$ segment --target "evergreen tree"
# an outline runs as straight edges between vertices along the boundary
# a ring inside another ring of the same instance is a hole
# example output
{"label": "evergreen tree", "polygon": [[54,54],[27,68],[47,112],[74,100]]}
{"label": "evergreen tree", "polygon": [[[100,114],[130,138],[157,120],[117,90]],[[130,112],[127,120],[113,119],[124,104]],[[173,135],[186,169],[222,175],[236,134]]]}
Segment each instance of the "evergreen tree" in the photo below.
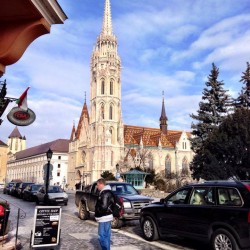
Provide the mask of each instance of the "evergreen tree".
{"label": "evergreen tree", "polygon": [[247,67],[246,71],[241,74],[243,74],[241,78],[240,82],[243,82],[243,86],[241,92],[240,94],[239,92],[239,96],[236,100],[235,98],[235,104],[234,104],[236,108],[249,108],[250,106],[250,65],[248,61],[247,63]]}
{"label": "evergreen tree", "polygon": [[101,175],[101,177],[108,181],[109,180],[116,180],[116,179],[112,172],[106,171],[104,171]]}
{"label": "evergreen tree", "polygon": [[209,135],[214,129],[220,125],[228,111],[228,108],[230,100],[229,95],[226,94],[227,91],[223,89],[224,83],[218,80],[219,70],[213,62],[212,69],[208,77],[208,81],[206,82],[206,86],[203,91],[202,101],[199,104],[199,110],[197,111],[197,115],[193,114],[189,115],[198,123],[192,123],[192,133],[193,137],[190,139],[191,143],[191,147],[195,154],[196,154],[193,160],[190,164],[190,168],[193,173],[194,178],[198,179],[203,167],[204,157],[203,145]]}
{"label": "evergreen tree", "polygon": [[203,158],[204,162],[203,167],[199,174],[200,178],[207,179],[227,179],[231,177],[235,177],[239,179],[250,179],[250,109],[237,109],[234,114],[229,115],[222,123],[222,124],[211,133],[206,141],[203,146]]}

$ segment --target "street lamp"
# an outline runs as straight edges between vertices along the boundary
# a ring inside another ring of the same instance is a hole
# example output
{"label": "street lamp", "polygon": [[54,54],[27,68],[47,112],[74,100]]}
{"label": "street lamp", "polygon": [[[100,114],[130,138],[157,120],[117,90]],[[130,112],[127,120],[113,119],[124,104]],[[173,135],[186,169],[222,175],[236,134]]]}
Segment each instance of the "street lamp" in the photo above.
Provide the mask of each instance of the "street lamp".
{"label": "street lamp", "polygon": [[49,181],[50,167],[50,163],[53,153],[53,152],[49,147],[49,149],[46,153],[48,163],[47,166],[46,180],[45,187],[45,193],[44,202],[47,203],[48,199],[48,191]]}

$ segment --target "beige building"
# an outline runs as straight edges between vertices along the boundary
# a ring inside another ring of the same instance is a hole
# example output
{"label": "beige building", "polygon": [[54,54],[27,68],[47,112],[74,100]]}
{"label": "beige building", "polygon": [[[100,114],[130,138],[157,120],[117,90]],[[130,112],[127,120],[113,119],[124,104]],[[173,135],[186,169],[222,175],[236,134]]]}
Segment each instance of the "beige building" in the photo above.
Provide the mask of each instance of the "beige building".
{"label": "beige building", "polygon": [[0,183],[5,183],[6,178],[7,164],[7,159],[8,145],[4,143],[0,140]]}
{"label": "beige building", "polygon": [[171,172],[188,171],[188,165],[193,156],[188,138],[190,134],[183,131],[171,130],[168,129],[167,118],[163,99],[162,104],[160,122],[160,128],[152,128],[124,125],[122,119],[121,102],[121,61],[117,51],[118,43],[117,38],[113,33],[111,15],[110,1],[106,0],[104,14],[102,30],[97,39],[95,47],[93,51],[90,65],[91,69],[90,96],[90,113],[88,110],[85,97],[85,101],[77,128],[73,127],[70,140],[69,151],[69,169],[68,176],[70,185],[73,186],[80,181],[86,184],[98,179],[104,171],[109,171],[115,174],[118,171],[126,171],[134,167],[151,168],[166,175]]}
{"label": "beige building", "polygon": [[44,167],[47,163],[47,158],[46,153],[49,149],[49,148],[53,151],[53,155],[51,161],[52,166],[53,164],[52,173],[52,177],[49,184],[54,184],[64,186],[67,182],[68,164],[68,160],[69,140],[63,139],[59,139],[54,141],[43,144],[33,147],[17,152],[11,156],[7,163],[7,181],[18,179],[22,181],[39,183],[42,184],[44,183],[45,171]]}

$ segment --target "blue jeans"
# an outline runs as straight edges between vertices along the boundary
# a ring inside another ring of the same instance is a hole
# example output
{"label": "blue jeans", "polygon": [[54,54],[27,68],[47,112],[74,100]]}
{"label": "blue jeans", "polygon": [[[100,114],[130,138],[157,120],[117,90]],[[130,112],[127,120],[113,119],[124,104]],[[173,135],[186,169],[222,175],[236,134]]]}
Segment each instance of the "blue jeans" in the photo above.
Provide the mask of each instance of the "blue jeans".
{"label": "blue jeans", "polygon": [[98,229],[98,237],[102,250],[110,250],[110,246],[111,232],[111,221],[107,222],[99,222]]}

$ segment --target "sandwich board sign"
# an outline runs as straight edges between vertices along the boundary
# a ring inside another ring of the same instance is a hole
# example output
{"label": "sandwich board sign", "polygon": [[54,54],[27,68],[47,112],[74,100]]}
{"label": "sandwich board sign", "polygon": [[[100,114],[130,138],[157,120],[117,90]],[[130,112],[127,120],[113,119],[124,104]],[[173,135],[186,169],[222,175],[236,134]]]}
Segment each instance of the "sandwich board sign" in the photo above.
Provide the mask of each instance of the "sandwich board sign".
{"label": "sandwich board sign", "polygon": [[59,206],[38,206],[35,208],[34,223],[33,230],[31,238],[31,244],[32,248],[57,246],[59,244],[60,240],[60,233],[61,211],[61,207]]}

